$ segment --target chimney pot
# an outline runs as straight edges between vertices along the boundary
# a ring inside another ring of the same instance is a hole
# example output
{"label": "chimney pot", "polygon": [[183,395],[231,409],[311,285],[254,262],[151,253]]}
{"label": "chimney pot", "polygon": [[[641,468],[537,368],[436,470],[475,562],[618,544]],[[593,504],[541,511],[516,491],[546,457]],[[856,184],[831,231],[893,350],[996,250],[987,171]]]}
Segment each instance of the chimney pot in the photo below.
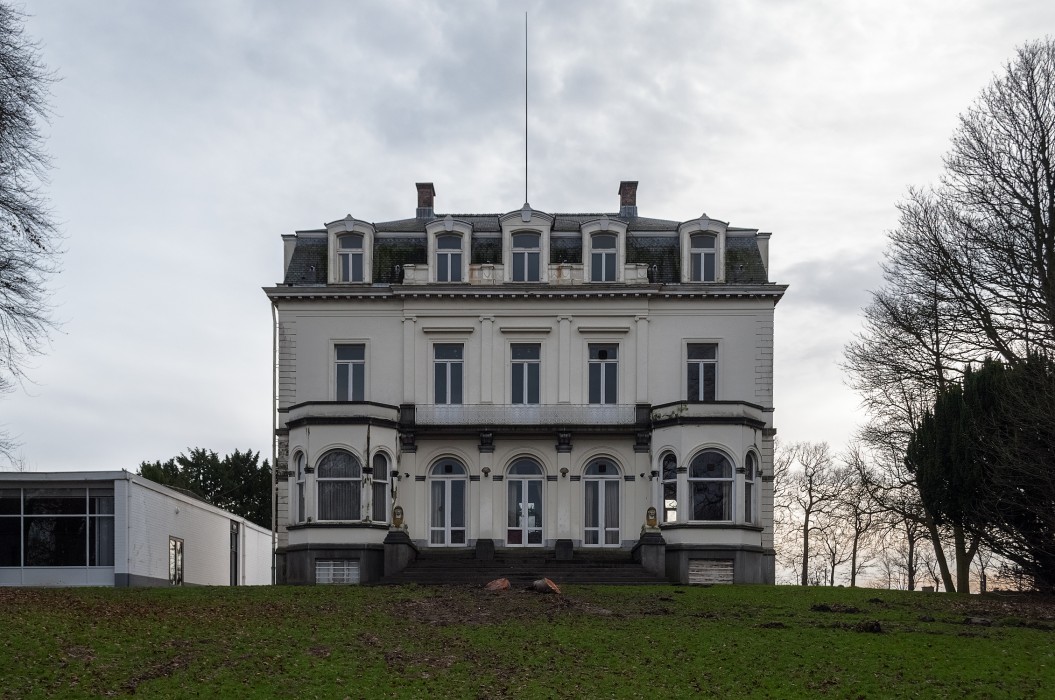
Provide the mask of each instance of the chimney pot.
{"label": "chimney pot", "polygon": [[638,181],[621,181],[619,188],[620,202],[620,216],[626,218],[637,217],[637,207],[636,200]]}
{"label": "chimney pot", "polygon": [[416,183],[417,195],[417,218],[433,218],[434,214],[434,199],[436,192],[433,183],[427,182],[425,183]]}

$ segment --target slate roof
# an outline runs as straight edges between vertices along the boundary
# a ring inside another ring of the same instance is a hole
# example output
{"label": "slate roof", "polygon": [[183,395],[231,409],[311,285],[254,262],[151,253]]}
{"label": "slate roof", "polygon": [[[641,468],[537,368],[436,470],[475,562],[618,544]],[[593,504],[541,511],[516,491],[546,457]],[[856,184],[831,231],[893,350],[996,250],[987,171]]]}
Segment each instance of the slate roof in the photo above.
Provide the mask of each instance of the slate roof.
{"label": "slate roof", "polygon": [[[650,282],[665,284],[680,283],[681,259],[677,229],[681,222],[643,217],[622,218],[613,213],[555,214],[550,242],[550,263],[582,263],[582,245],[580,236],[565,234],[578,233],[583,223],[603,217],[627,223],[626,262],[648,264]],[[400,283],[402,265],[427,263],[426,223],[447,215],[438,215],[433,219],[415,218],[376,223],[373,256],[373,282],[385,284]],[[327,241],[325,236],[301,236],[297,240],[284,280],[287,285],[325,285],[327,278]],[[728,284],[767,284],[768,280],[755,237],[726,235],[725,278]],[[471,264],[498,263],[502,261],[501,214],[451,214],[452,218],[470,223],[473,230]]]}

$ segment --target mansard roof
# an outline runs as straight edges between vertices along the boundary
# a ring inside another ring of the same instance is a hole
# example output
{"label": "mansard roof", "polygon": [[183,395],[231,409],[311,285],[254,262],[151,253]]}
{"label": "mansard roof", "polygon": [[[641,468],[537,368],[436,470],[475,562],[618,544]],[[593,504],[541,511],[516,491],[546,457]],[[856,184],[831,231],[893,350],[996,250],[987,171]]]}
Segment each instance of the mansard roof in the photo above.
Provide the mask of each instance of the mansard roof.
{"label": "mansard roof", "polygon": [[[678,228],[684,222],[636,216],[628,217],[610,213],[554,213],[549,249],[550,264],[566,263],[578,264],[583,262],[581,225],[604,217],[626,224],[625,263],[643,263],[649,266],[651,282],[662,284],[675,284],[681,281],[681,260]],[[399,271],[404,265],[428,263],[426,224],[446,218],[446,213],[429,216],[374,223],[372,267],[373,283],[390,284],[399,282]],[[298,231],[295,246],[282,283],[289,285],[325,285],[329,279],[326,230]],[[728,227],[725,242],[725,281],[736,284],[768,284],[768,277],[753,229]],[[472,230],[470,264],[502,263],[503,249],[500,220],[506,214],[450,214],[452,219],[470,224]]]}

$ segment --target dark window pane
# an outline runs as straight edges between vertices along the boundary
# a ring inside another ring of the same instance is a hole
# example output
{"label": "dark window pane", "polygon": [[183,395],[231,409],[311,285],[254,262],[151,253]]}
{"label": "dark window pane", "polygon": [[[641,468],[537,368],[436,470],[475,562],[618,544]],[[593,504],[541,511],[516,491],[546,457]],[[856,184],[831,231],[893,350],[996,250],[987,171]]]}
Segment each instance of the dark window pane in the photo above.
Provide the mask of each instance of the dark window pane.
{"label": "dark window pane", "polygon": [[114,514],[114,494],[113,489],[97,489],[93,488],[89,490],[89,514],[95,514],[110,515]]}
{"label": "dark window pane", "polygon": [[84,517],[37,517],[24,519],[25,537],[25,566],[86,566],[87,538],[86,527],[87,516]]}
{"label": "dark window pane", "polygon": [[350,453],[342,450],[338,450],[326,454],[318,463],[318,478],[322,479],[331,478],[359,478],[360,472],[358,460]]}
{"label": "dark window pane", "polygon": [[604,365],[604,403],[609,404],[615,404],[617,401],[617,375],[615,363],[609,362]]}
{"label": "dark window pane", "polygon": [[605,281],[615,281],[616,277],[615,268],[615,263],[616,259],[614,254],[609,254],[605,255],[604,268]]}
{"label": "dark window pane", "polygon": [[340,269],[340,277],[341,281],[350,281],[350,262],[349,255],[345,254],[339,255]]}
{"label": "dark window pane", "polygon": [[513,404],[520,404],[524,403],[524,381],[525,365],[522,363],[514,363],[512,366],[512,375],[511,379],[512,387],[512,394],[511,399]]}
{"label": "dark window pane", "polygon": [[362,249],[363,245],[363,237],[360,235],[348,235],[340,237],[339,241],[339,247],[342,249]]}
{"label": "dark window pane", "polygon": [[[532,459],[526,458],[515,461],[509,471],[509,475],[542,475],[541,467]],[[517,482],[509,482],[512,484]]]}
{"label": "dark window pane", "polygon": [[387,522],[388,518],[387,497],[387,491],[388,487],[387,483],[379,483],[375,482],[373,485],[373,503],[372,505],[373,511],[371,519],[376,522]]}
{"label": "dark window pane", "polygon": [[597,344],[589,344],[589,359],[612,360],[616,359],[618,347],[617,345]]}
{"label": "dark window pane", "polygon": [[609,235],[595,235],[592,239],[592,247],[595,249],[607,249],[611,250],[616,248],[616,240],[615,236]]}
{"label": "dark window pane", "polygon": [[337,361],[361,361],[365,359],[365,346],[361,344],[353,345],[335,345],[335,352]]}
{"label": "dark window pane", "polygon": [[0,515],[21,515],[21,489],[0,489]]}
{"label": "dark window pane", "polygon": [[319,481],[319,519],[324,520],[357,520],[361,519],[360,510],[360,483],[356,481]]}
{"label": "dark window pane", "polygon": [[445,404],[448,402],[447,381],[447,363],[443,362],[438,362],[435,366],[434,390],[435,400],[437,404]]}
{"label": "dark window pane", "polygon": [[449,281],[456,282],[460,282],[462,278],[462,269],[461,271],[462,264],[461,260],[462,256],[461,253],[452,253],[450,256],[450,276]]}
{"label": "dark window pane", "polygon": [[463,344],[454,344],[447,343],[443,344],[435,344],[434,349],[436,359],[462,359],[463,355]]}
{"label": "dark window pane", "polygon": [[713,401],[716,397],[716,365],[713,363],[707,363],[703,365],[703,393],[701,398],[706,401]]}
{"label": "dark window pane", "polygon": [[595,282],[604,281],[603,272],[603,254],[599,253],[593,253],[591,256],[591,281]]}
{"label": "dark window pane", "polygon": [[700,363],[690,361],[687,368],[688,372],[687,379],[687,399],[691,401],[696,401],[700,400]]}
{"label": "dark window pane", "polygon": [[676,458],[672,454],[668,454],[663,458],[662,469],[662,479],[665,481],[672,481],[676,479],[677,474],[676,470],[677,466]]}
{"label": "dark window pane", "polygon": [[693,520],[723,520],[728,519],[726,514],[727,502],[726,494],[728,487],[727,482],[695,482],[692,489],[693,515]]}
{"label": "dark window pane", "polygon": [[513,244],[514,248],[538,248],[540,244],[540,237],[538,234],[528,233],[522,233],[513,235]]}
{"label": "dark window pane", "polygon": [[589,368],[589,403],[598,405],[601,401],[601,364],[597,363],[590,363]]}
{"label": "dark window pane", "polygon": [[356,401],[364,401],[365,376],[365,365],[361,363],[352,365],[352,391],[351,400]]}
{"label": "dark window pane", "polygon": [[688,344],[688,359],[716,359],[716,351],[717,345],[712,343],[713,344]]}
{"label": "dark window pane", "polygon": [[114,517],[91,517],[89,521],[89,566],[114,566]]}
{"label": "dark window pane", "polygon": [[715,272],[715,256],[706,252],[703,256],[703,281],[713,281],[716,279]]}
{"label": "dark window pane", "polygon": [[349,364],[337,364],[336,369],[336,401],[345,401],[349,400]]}
{"label": "dark window pane", "polygon": [[437,240],[437,246],[439,249],[450,250],[457,250],[461,248],[461,237],[454,235],[446,235],[442,236],[439,236]]}
{"label": "dark window pane", "polygon": [[352,260],[352,267],[350,281],[363,281],[364,277],[363,272],[363,256],[360,254],[354,254],[351,256]]}
{"label": "dark window pane", "polygon": [[696,249],[713,249],[715,246],[716,237],[712,235],[702,234],[699,234],[691,236],[691,248]]}
{"label": "dark window pane", "polygon": [[525,281],[525,269],[526,267],[525,254],[521,253],[513,253],[513,281]]}
{"label": "dark window pane", "polygon": [[458,363],[452,363],[450,367],[451,380],[450,381],[450,404],[463,404],[463,398],[462,393],[463,385],[462,373],[463,367],[459,361]]}
{"label": "dark window pane", "polygon": [[512,359],[517,360],[538,360],[540,357],[540,346],[537,344],[524,344],[513,344],[511,349],[512,353]]}
{"label": "dark window pane", "polygon": [[540,401],[540,368],[539,364],[535,363],[527,366],[528,376],[527,403],[532,404],[538,404]]}
{"label": "dark window pane", "polygon": [[86,488],[44,488],[42,489],[25,489],[25,514],[56,515],[85,514],[87,505],[86,500]]}
{"label": "dark window pane", "polygon": [[450,524],[452,528],[465,528],[466,499],[465,486],[466,482],[463,480],[452,480],[450,484],[451,501]]}
{"label": "dark window pane", "polygon": [[703,281],[702,262],[701,255],[694,252],[691,256],[691,281]]}
{"label": "dark window pane", "polygon": [[527,256],[527,267],[528,265],[527,274],[527,281],[540,281],[540,276],[539,253],[529,253]]}
{"label": "dark window pane", "polygon": [[732,479],[732,466],[728,459],[719,452],[709,451],[701,454],[693,460],[690,469],[690,478],[721,479]]}
{"label": "dark window pane", "polygon": [[0,566],[21,566],[21,519],[17,517],[0,517]]}

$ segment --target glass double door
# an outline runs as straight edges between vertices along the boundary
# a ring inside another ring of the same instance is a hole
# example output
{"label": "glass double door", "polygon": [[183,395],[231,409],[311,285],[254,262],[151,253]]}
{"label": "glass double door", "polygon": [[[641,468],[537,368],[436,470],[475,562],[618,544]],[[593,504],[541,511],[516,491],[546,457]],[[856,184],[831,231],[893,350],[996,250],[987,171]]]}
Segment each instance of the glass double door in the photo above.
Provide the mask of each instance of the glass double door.
{"label": "glass double door", "polygon": [[466,545],[466,481],[462,478],[440,478],[431,480],[430,546],[451,546],[462,547]]}
{"label": "glass double door", "polygon": [[514,476],[508,479],[507,496],[508,517],[507,522],[506,544],[510,546],[541,546],[543,542],[543,478],[528,478]]}

